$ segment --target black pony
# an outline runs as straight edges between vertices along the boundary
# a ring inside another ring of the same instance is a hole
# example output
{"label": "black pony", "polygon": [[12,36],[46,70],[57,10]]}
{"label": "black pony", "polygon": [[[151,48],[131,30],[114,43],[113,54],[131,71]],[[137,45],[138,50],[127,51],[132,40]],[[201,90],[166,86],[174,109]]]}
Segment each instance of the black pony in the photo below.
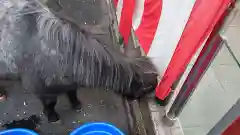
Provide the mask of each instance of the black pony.
{"label": "black pony", "polygon": [[103,45],[81,28],[79,25],[68,19],[60,16],[38,1],[28,0],[13,0],[3,4],[4,9],[1,15],[0,26],[0,76],[4,77],[15,76],[19,76],[24,86],[26,81],[28,84],[28,89],[32,89],[42,102],[44,107],[44,113],[50,122],[55,122],[59,120],[59,116],[54,109],[57,100],[57,96],[62,93],[67,93],[73,108],[79,109],[81,106],[76,94],[77,87],[85,87],[110,89],[124,96],[135,98],[139,98],[147,93],[153,92],[157,84],[157,76],[156,71],[152,63],[146,57],[134,58],[128,57],[112,47]]}

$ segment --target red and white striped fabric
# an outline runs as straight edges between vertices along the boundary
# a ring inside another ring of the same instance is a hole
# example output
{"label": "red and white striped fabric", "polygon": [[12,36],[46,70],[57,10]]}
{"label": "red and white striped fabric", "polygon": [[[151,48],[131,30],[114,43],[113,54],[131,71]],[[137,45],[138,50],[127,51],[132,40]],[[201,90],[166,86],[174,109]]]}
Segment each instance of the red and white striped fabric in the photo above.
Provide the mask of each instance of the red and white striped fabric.
{"label": "red and white striped fabric", "polygon": [[184,72],[185,68],[190,61],[192,57],[210,33],[213,27],[219,19],[219,18],[228,7],[233,0],[186,0],[182,1],[176,0],[114,0],[117,11],[117,15],[119,23],[119,29],[126,45],[128,42],[128,38],[130,34],[130,29],[133,28],[141,46],[144,50],[148,57],[150,57],[158,69],[159,73],[163,76],[156,90],[156,95],[158,98],[163,100],[168,95],[171,86],[181,73]]}

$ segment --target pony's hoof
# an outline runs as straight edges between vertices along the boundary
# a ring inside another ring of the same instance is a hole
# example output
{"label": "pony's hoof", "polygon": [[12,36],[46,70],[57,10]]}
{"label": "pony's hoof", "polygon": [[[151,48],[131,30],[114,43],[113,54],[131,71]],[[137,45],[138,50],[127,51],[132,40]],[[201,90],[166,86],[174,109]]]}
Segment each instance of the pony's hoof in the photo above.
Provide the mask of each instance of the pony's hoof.
{"label": "pony's hoof", "polygon": [[78,111],[76,112],[81,112],[82,110],[82,106],[81,102],[74,102],[76,103],[72,103],[72,109]]}
{"label": "pony's hoof", "polygon": [[52,124],[62,124],[62,121],[60,120],[55,121],[49,122]]}
{"label": "pony's hoof", "polygon": [[82,110],[82,105],[80,104],[78,105],[73,107],[73,109],[77,112],[81,112]]}
{"label": "pony's hoof", "polygon": [[3,94],[0,93],[0,102],[3,102],[7,100],[7,96]]}
{"label": "pony's hoof", "polygon": [[60,116],[57,114],[53,114],[49,116],[48,117],[48,121],[53,124],[60,124],[61,123]]}

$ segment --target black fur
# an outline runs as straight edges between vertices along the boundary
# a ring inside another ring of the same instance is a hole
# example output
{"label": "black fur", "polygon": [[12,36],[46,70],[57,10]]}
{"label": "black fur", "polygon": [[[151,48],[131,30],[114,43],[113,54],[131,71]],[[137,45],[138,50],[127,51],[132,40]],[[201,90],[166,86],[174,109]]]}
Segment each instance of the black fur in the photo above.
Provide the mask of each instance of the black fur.
{"label": "black fur", "polygon": [[156,71],[151,61],[144,57],[138,58],[134,58],[128,57],[112,47],[101,44],[96,39],[92,37],[75,23],[67,18],[61,17],[55,13],[50,11],[46,6],[36,1],[17,0],[9,7],[7,7],[5,12],[0,21],[1,25],[0,58],[0,75],[9,74],[20,76],[23,82],[28,82],[42,102],[44,106],[44,112],[48,117],[49,121],[53,122],[60,119],[54,108],[58,94],[67,93],[74,108],[79,108],[81,103],[77,100],[76,93],[77,87],[82,86],[82,87],[103,88],[110,89],[125,96],[134,98],[138,98],[154,90],[157,84],[157,76]]}

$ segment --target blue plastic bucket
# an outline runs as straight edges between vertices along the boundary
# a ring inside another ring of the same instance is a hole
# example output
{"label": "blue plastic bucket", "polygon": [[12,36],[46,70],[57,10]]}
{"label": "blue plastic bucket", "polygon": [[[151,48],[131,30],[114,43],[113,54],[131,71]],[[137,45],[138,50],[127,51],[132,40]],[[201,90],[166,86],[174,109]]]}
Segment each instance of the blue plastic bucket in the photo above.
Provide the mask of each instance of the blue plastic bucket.
{"label": "blue plastic bucket", "polygon": [[76,129],[72,132],[71,133],[70,135],[124,135],[123,132],[122,132],[116,127],[110,124],[101,122],[93,122],[95,123],[91,123],[85,124],[82,126]]}
{"label": "blue plastic bucket", "polygon": [[26,129],[17,128],[15,129],[11,129],[0,132],[0,135],[38,135],[38,134],[30,130]]}

